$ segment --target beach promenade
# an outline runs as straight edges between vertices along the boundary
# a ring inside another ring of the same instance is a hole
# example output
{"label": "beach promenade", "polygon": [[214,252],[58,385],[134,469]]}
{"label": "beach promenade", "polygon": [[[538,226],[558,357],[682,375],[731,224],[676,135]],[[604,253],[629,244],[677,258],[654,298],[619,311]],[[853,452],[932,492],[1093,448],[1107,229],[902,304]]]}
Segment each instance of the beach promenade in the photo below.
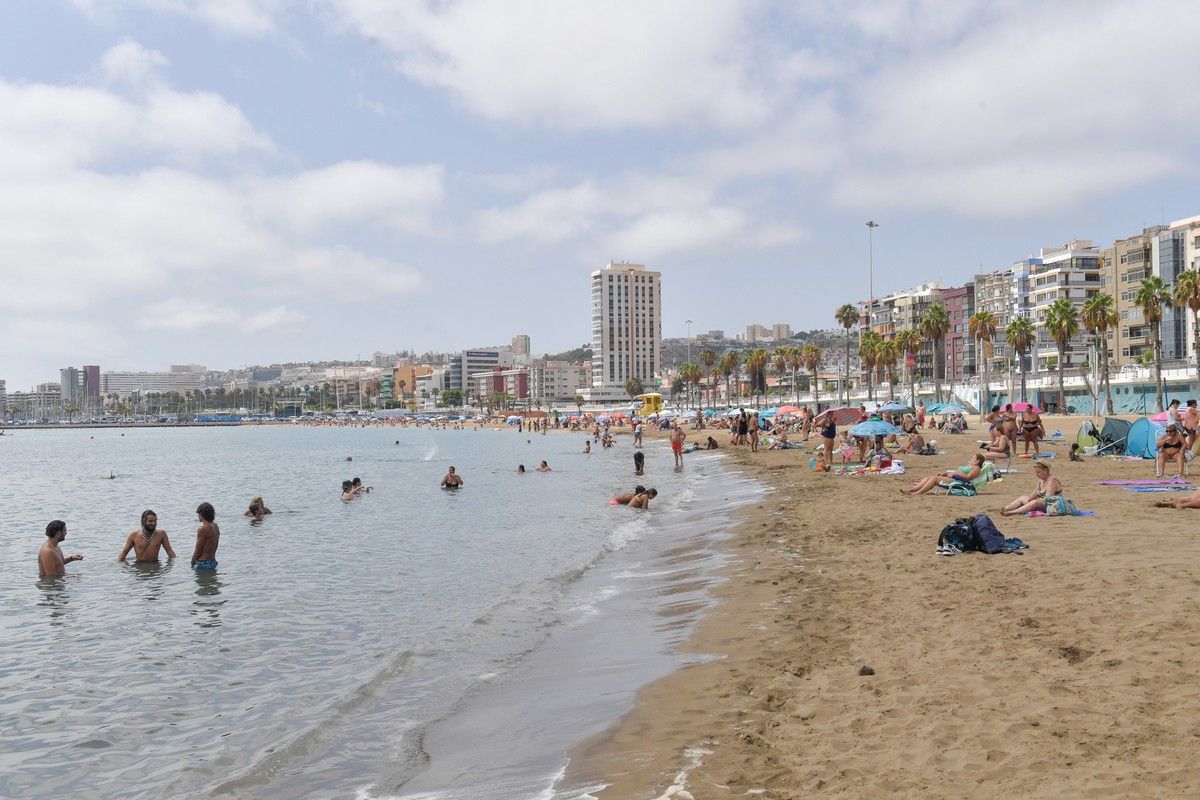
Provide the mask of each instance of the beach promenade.
{"label": "beach promenade", "polygon": [[[802,450],[759,452],[727,446],[728,431],[715,433],[731,465],[770,484],[775,490],[744,514],[729,544],[733,560],[716,607],[703,620],[689,649],[717,657],[647,686],[622,723],[574,752],[567,783],[610,782],[599,798],[717,797],[836,798],[1196,797],[1200,788],[1200,610],[1200,512],[1151,508],[1155,500],[1187,494],[1137,494],[1098,481],[1154,477],[1153,462],[1095,458],[1070,464],[1066,453],[1082,419],[1046,417],[1047,432],[1061,430],[1065,440],[1051,466],[1072,500],[1095,517],[1000,518],[1000,506],[1034,488],[1031,462],[1013,458],[1018,473],[986,486],[977,497],[902,496],[913,477],[965,464],[977,449],[978,423],[964,436],[933,435],[946,456],[906,458],[908,475],[843,477],[811,472]],[[938,534],[953,518],[988,512],[1005,535],[1019,537],[1031,546],[1020,555],[935,556]]]}

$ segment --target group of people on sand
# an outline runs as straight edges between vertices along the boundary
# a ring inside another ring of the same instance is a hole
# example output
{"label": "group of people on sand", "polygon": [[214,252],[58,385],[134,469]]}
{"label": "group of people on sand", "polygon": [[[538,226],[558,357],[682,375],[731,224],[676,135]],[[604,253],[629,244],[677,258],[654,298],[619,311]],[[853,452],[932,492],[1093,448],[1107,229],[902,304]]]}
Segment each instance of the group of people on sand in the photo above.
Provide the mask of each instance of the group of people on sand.
{"label": "group of people on sand", "polygon": [[1015,452],[1018,436],[1023,443],[1024,453],[1029,454],[1032,445],[1034,454],[1038,452],[1039,443],[1046,435],[1044,424],[1036,407],[1027,404],[1021,412],[1014,411],[1013,404],[1007,403],[1002,410],[1000,405],[994,405],[984,418],[989,425],[989,442],[982,446],[990,455],[1003,458],[1011,457]]}
{"label": "group of people on sand", "polygon": [[[159,563],[160,551],[165,551],[169,560],[177,557],[166,531],[157,527],[158,517],[154,510],[146,510],[141,515],[139,528],[128,535],[117,559],[124,564],[131,551],[135,555],[135,563]],[[211,503],[203,502],[195,509],[199,524],[196,535],[196,541],[190,563],[193,568],[199,571],[215,571],[218,565],[216,557],[220,536],[220,529],[215,520],[215,510]],[[39,574],[43,578],[64,576],[66,563],[84,560],[83,554],[63,555],[61,546],[67,535],[67,524],[61,520],[52,520],[45,529],[46,539],[38,553]]]}

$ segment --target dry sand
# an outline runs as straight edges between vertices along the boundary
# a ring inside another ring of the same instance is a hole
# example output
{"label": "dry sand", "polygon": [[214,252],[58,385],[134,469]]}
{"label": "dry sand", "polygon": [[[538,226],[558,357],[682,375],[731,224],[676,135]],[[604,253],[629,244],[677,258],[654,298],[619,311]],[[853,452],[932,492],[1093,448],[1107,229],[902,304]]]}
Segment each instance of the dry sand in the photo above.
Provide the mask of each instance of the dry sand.
{"label": "dry sand", "polygon": [[[1035,483],[1029,461],[1013,459],[1019,473],[987,487],[977,497],[901,496],[897,490],[918,476],[967,463],[980,430],[977,425],[963,437],[933,434],[946,456],[907,458],[908,476],[841,477],[810,472],[802,450],[758,453],[727,446],[727,431],[716,435],[731,465],[763,480],[775,490],[745,514],[729,546],[734,560],[715,609],[701,622],[690,649],[721,658],[684,669],[643,689],[633,710],[617,726],[574,752],[565,785],[609,783],[599,798],[841,797],[845,798],[1200,797],[1200,511],[1153,509],[1154,500],[1186,494],[1134,494],[1096,481],[1153,477],[1153,463],[1097,458],[1070,464],[1064,445],[1052,466],[1080,508],[1096,510],[1095,518],[1000,518],[997,509]],[[1032,547],[1020,555],[938,557],[933,552],[940,529],[955,517],[990,512],[1005,536],[1018,536]],[[1047,428],[1073,440],[1080,418],[1047,418]]]}

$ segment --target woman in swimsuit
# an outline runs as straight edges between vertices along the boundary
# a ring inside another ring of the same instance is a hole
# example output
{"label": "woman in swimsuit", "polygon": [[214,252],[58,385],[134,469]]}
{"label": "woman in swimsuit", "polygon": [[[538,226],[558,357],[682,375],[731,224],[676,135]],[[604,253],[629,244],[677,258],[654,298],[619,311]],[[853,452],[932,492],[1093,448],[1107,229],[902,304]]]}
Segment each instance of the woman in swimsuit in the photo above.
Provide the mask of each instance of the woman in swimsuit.
{"label": "woman in swimsuit", "polygon": [[1011,443],[1006,435],[997,429],[995,438],[990,445],[983,445],[986,449],[986,455],[1007,458],[1011,456]]}
{"label": "woman in swimsuit", "polygon": [[1179,475],[1186,475],[1186,463],[1184,455],[1185,442],[1179,431],[1178,427],[1174,424],[1167,424],[1166,433],[1157,439],[1156,470],[1156,477],[1160,478],[1164,476],[1166,464],[1168,460],[1174,461],[1177,466]]}
{"label": "woman in swimsuit", "polygon": [[1046,496],[1051,495],[1063,495],[1063,487],[1061,482],[1050,474],[1050,469],[1047,463],[1037,460],[1033,465],[1034,471],[1037,478],[1037,487],[1031,494],[1017,498],[1004,507],[1001,511],[1002,516],[1022,514],[1032,511],[1044,511],[1046,507]]}
{"label": "woman in swimsuit", "polygon": [[1045,433],[1038,413],[1031,408],[1024,411],[1021,416],[1022,436],[1025,454],[1030,453],[1030,445],[1033,445],[1035,454],[1037,451],[1039,438]]}
{"label": "woman in swimsuit", "polygon": [[985,461],[984,454],[980,453],[973,456],[972,463],[969,467],[965,466],[954,470],[949,470],[924,478],[917,479],[912,486],[907,489],[902,489],[901,493],[916,495],[924,494],[932,490],[945,481],[952,480],[967,483],[974,481],[982,472]]}
{"label": "woman in swimsuit", "polygon": [[998,404],[993,406],[989,412],[985,415],[984,420],[989,423],[989,432],[993,446],[999,435],[1003,420],[1003,415]]}
{"label": "woman in swimsuit", "polygon": [[832,466],[833,462],[833,451],[837,435],[836,428],[836,424],[831,416],[822,420],[818,417],[813,424],[822,424],[820,435],[825,454],[825,464]]}

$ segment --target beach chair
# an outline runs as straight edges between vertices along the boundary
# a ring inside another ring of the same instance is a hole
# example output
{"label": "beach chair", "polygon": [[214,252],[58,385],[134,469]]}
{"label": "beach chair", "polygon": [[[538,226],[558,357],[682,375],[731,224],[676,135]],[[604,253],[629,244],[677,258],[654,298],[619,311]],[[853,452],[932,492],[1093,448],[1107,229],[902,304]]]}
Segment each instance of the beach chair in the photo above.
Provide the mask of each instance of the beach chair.
{"label": "beach chair", "polygon": [[[977,493],[986,485],[997,477],[996,466],[992,461],[985,461],[980,473],[977,477],[970,482],[975,489]],[[950,494],[949,490],[956,485],[961,484],[961,481],[955,481],[951,479],[938,484],[938,487],[933,490],[932,494]]]}
{"label": "beach chair", "polygon": [[942,428],[942,432],[948,434],[960,434],[964,433],[966,426],[965,418],[960,417],[947,421],[946,425]]}

